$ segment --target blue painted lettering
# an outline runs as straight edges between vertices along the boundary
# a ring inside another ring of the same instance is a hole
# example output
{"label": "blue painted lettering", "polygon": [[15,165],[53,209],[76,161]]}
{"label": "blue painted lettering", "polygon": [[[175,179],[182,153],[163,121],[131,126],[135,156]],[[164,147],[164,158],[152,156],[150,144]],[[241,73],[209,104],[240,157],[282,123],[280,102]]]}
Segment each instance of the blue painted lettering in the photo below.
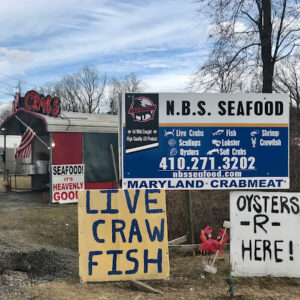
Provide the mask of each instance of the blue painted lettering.
{"label": "blue painted lettering", "polygon": [[144,250],[144,273],[148,273],[148,264],[152,263],[153,264],[157,264],[158,273],[161,273],[162,271],[162,250],[160,247],[158,250],[157,258],[155,259],[149,259],[148,254],[149,256],[149,252],[146,248],[146,250]]}
{"label": "blue painted lettering", "polygon": [[110,250],[106,252],[108,256],[109,255],[113,255],[112,270],[110,271],[108,271],[108,275],[121,275],[123,271],[117,270],[117,257],[118,255],[123,253],[123,250]]}
{"label": "blue painted lettering", "polygon": [[135,190],[134,200],[133,201],[133,205],[131,200],[130,197],[129,192],[128,190],[124,190],[125,195],[128,208],[130,213],[135,213],[136,209],[139,196],[140,192],[140,190]]}
{"label": "blue painted lettering", "polygon": [[91,210],[90,207],[90,191],[88,191],[90,190],[86,191],[86,210],[87,214],[97,214],[98,212],[98,210]]}
{"label": "blue painted lettering", "polygon": [[162,218],[161,220],[160,231],[156,225],[155,227],[154,225],[153,230],[151,230],[149,221],[146,218],[145,222],[147,230],[149,237],[149,238],[152,242],[156,240],[156,237],[159,242],[162,242],[164,238],[164,221],[166,221]]}
{"label": "blue painted lettering", "polygon": [[138,259],[135,259],[137,258],[131,256],[131,253],[136,253],[139,251],[136,249],[132,249],[127,251],[126,256],[127,260],[134,263],[134,268],[131,270],[129,270],[125,271],[125,274],[133,274],[137,273],[139,265]]}
{"label": "blue painted lettering", "polygon": [[145,201],[146,209],[146,213],[161,213],[164,211],[161,209],[150,209],[149,205],[152,204],[157,204],[157,199],[149,199],[149,194],[160,193],[160,190],[154,189],[156,190],[146,190],[145,193]]}
{"label": "blue painted lettering", "polygon": [[97,266],[98,264],[98,262],[94,262],[93,260],[93,256],[100,255],[104,252],[101,251],[90,251],[89,254],[88,270],[88,275],[91,276],[92,274],[92,268],[93,266]]}
{"label": "blue painted lettering", "polygon": [[112,209],[111,206],[112,194],[114,193],[118,193],[118,190],[103,190],[102,192],[102,190],[99,192],[106,194],[107,194],[107,209],[103,210],[101,210],[101,213],[114,214],[116,214],[120,211],[117,209]]}
{"label": "blue painted lettering", "polygon": [[98,230],[98,226],[101,224],[105,224],[105,220],[98,220],[94,222],[92,228],[93,235],[96,242],[100,243],[104,243],[105,241],[104,239],[100,239],[97,232]]}
{"label": "blue painted lettering", "polygon": [[[122,240],[122,242],[126,242],[126,239],[123,231],[125,227],[125,221],[123,220],[112,220],[112,242],[115,243],[116,241],[116,233],[119,232],[121,236]],[[117,224],[119,224],[122,226],[118,228],[117,228]]]}
{"label": "blue painted lettering", "polygon": [[132,243],[133,237],[135,234],[139,243],[140,242],[142,241],[142,237],[139,227],[139,225],[136,219],[133,219],[131,223],[131,226],[129,234],[128,242],[131,243]]}

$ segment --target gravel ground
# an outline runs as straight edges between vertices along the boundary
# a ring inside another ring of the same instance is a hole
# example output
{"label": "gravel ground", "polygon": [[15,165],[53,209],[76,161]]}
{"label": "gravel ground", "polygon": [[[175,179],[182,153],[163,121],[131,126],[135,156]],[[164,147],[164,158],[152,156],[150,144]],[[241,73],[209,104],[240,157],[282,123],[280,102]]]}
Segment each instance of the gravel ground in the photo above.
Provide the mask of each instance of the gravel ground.
{"label": "gravel ground", "polygon": [[[10,224],[5,225],[1,224],[0,231],[0,300],[11,299],[34,299],[27,289],[43,282],[50,282],[68,276],[71,272],[68,268],[71,262],[78,259],[78,254],[69,249],[51,246],[47,246],[48,249],[43,248],[39,243],[34,243],[25,238],[22,230],[13,228]],[[47,202],[43,201],[40,193],[8,193],[0,192],[0,201],[1,213],[14,214],[17,219],[20,211],[33,207],[36,208],[46,208],[50,205]]]}

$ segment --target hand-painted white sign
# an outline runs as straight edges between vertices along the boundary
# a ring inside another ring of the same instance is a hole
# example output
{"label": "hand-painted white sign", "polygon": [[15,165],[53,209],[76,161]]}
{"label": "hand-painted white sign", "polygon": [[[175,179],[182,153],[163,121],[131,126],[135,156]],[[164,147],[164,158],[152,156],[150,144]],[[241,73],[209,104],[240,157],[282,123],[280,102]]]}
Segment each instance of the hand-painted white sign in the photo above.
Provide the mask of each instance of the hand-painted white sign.
{"label": "hand-painted white sign", "polygon": [[84,188],[84,164],[75,164],[73,165],[52,165],[52,203],[73,203],[78,202],[78,191]]}
{"label": "hand-painted white sign", "polygon": [[299,233],[300,223],[300,193],[278,193],[256,192],[230,192],[230,209],[231,231],[230,256],[232,268],[232,275],[237,276],[264,276],[269,275],[273,276],[300,277],[300,237]]}

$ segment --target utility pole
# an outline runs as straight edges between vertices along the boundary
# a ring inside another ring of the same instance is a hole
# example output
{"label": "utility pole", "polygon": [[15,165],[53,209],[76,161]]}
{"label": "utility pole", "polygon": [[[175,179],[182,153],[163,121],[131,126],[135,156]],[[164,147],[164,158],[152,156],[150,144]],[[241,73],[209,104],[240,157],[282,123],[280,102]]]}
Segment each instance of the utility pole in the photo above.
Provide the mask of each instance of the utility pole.
{"label": "utility pole", "polygon": [[1,131],[4,135],[4,149],[2,153],[3,169],[3,182],[7,181],[6,180],[6,128],[3,128],[2,126]]}
{"label": "utility pole", "polygon": [[21,84],[21,80],[19,80],[17,85],[16,88],[18,89],[18,93],[20,94],[21,97],[21,89],[22,91]]}

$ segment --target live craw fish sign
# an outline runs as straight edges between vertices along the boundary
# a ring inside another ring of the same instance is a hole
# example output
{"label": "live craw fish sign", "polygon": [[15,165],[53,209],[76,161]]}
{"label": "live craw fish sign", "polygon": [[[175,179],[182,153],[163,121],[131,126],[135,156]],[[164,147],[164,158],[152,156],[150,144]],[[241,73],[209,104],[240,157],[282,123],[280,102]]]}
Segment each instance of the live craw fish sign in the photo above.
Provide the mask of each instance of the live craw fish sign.
{"label": "live craw fish sign", "polygon": [[165,195],[165,191],[161,190],[88,190],[79,192],[78,214],[79,230],[79,272],[81,281],[85,282],[131,280],[154,279],[164,279],[169,277],[169,263]]}
{"label": "live craw fish sign", "polygon": [[256,192],[231,192],[230,197],[231,239],[230,248],[230,253],[232,269],[232,275],[237,276],[265,276],[269,275],[273,276],[300,277],[300,236],[299,232],[300,224],[300,193],[278,193]]}

